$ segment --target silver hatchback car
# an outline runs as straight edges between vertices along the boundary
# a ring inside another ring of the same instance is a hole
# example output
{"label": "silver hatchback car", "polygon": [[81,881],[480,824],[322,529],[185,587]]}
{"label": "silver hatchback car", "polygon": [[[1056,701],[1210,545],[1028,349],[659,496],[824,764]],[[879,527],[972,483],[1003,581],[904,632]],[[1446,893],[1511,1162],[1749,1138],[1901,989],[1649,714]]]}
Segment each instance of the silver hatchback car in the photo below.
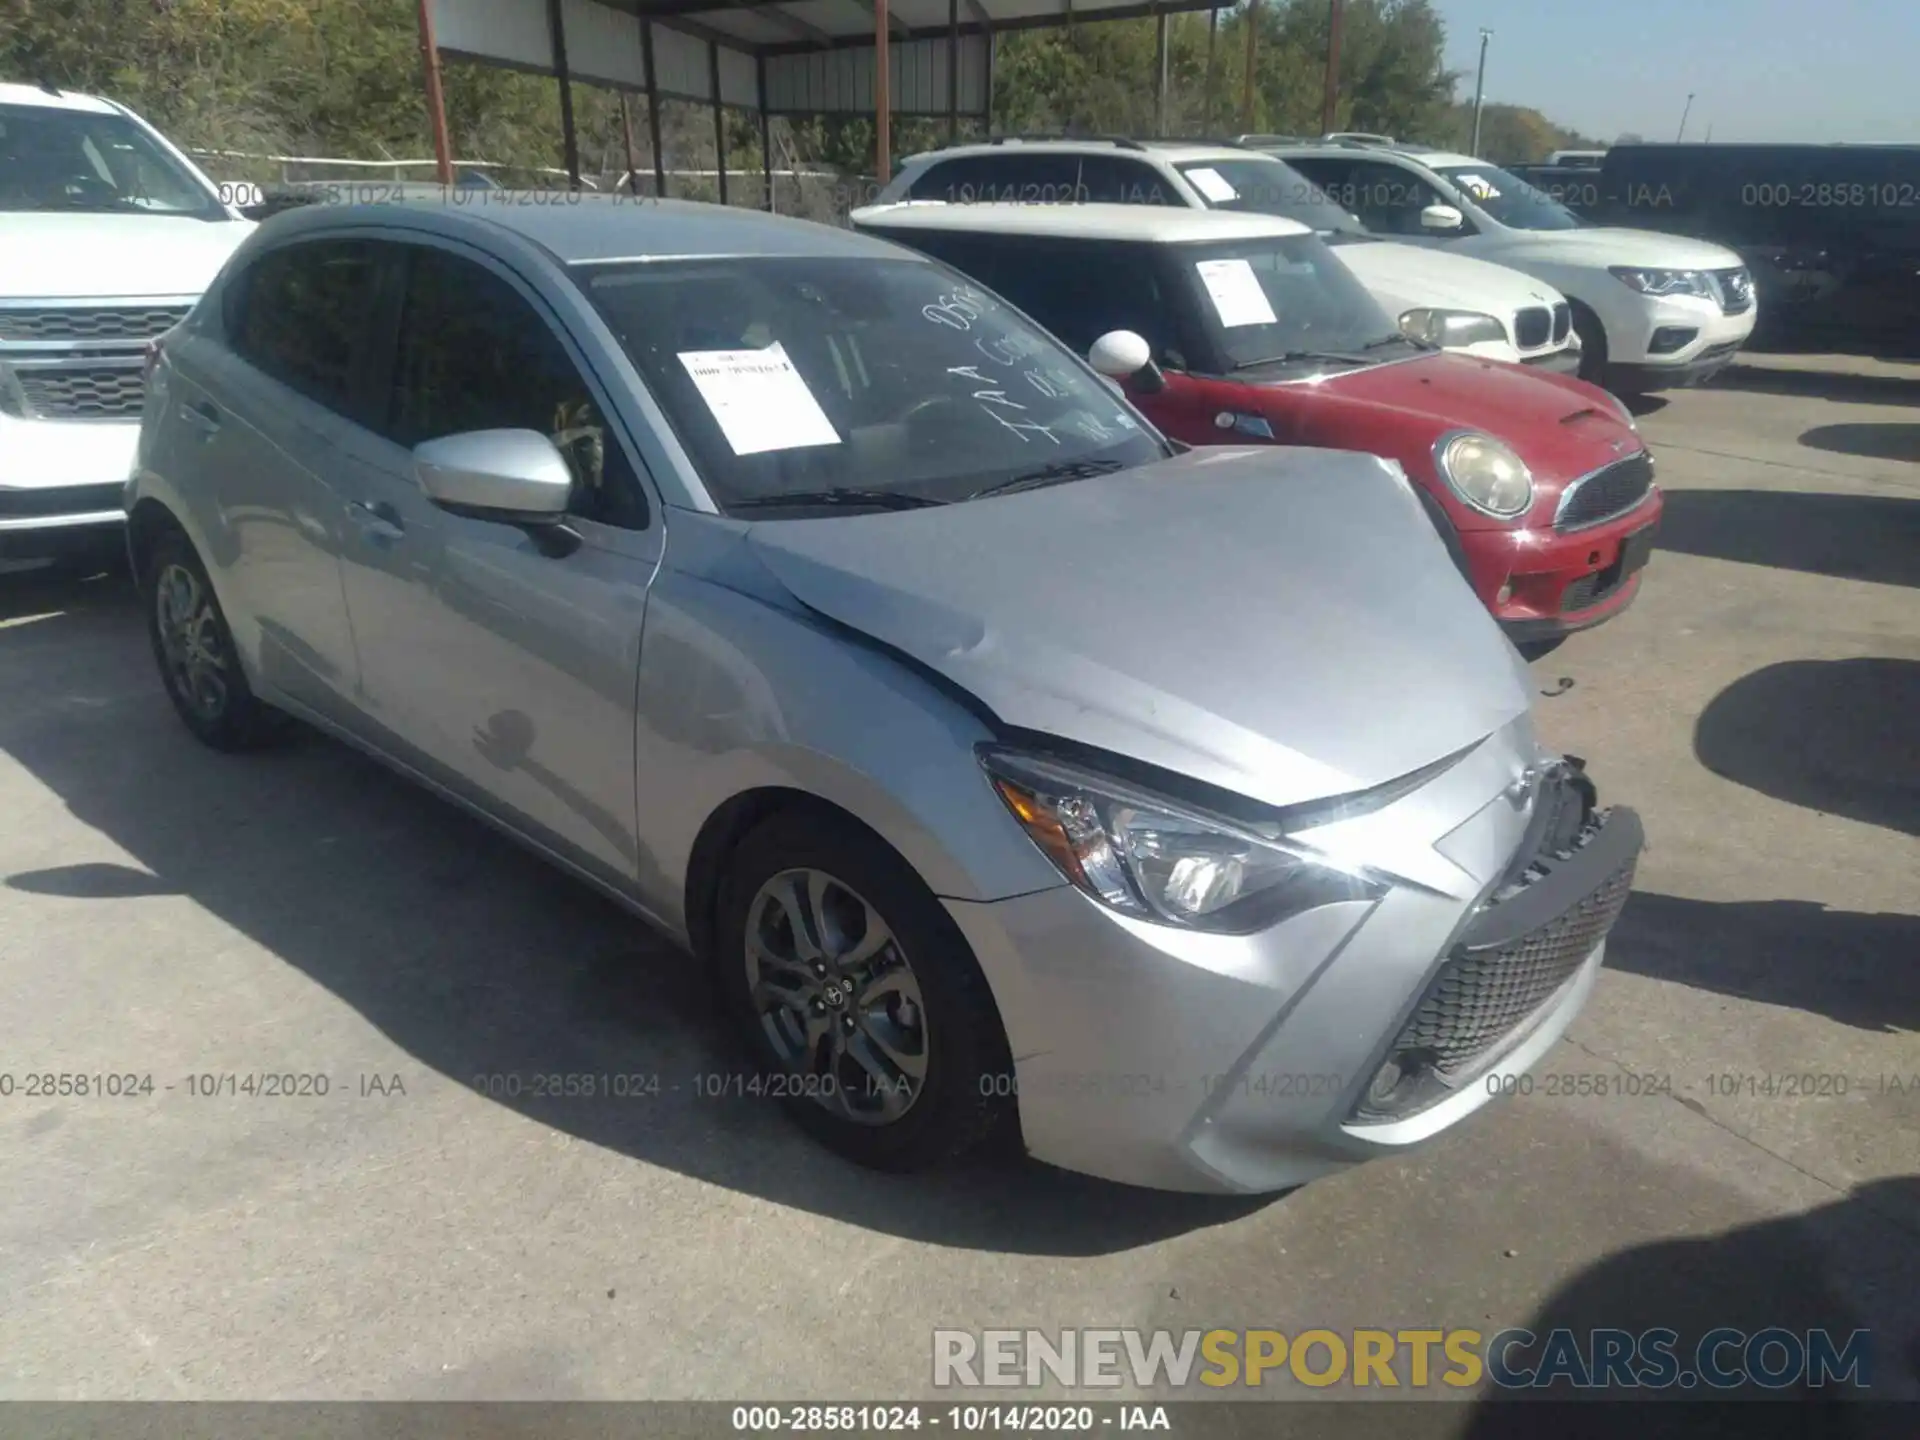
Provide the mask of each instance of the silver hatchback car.
{"label": "silver hatchback car", "polygon": [[1424,1140],[1488,1101],[1557,1039],[1590,991],[1643,841],[1631,811],[1602,811],[1579,763],[1540,750],[1525,667],[1465,586],[1397,467],[1358,453],[1174,446],[1082,362],[1018,312],[933,261],[855,234],[732,208],[606,201],[521,206],[508,197],[457,204],[310,209],[266,223],[152,357],[128,533],[161,673],[184,723],[218,749],[256,745],[298,716],[467,807],[662,928],[713,967],[764,1081],[821,1140],[865,1164],[911,1170],[1006,1133],[1043,1161],[1121,1181],[1180,1190],[1270,1192]]}

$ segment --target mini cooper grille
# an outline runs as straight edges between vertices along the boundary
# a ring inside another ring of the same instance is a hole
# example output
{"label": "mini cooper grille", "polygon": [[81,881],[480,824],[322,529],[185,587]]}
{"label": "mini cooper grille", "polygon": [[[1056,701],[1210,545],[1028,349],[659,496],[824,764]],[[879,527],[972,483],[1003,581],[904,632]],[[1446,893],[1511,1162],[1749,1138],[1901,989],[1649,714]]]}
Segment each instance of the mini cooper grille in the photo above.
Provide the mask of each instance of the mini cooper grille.
{"label": "mini cooper grille", "polygon": [[1553,309],[1552,339],[1557,344],[1566,341],[1572,329],[1572,315],[1570,304],[1566,302],[1559,302]]}
{"label": "mini cooper grille", "polygon": [[143,408],[144,380],[141,368],[131,366],[103,367],[23,369],[14,372],[30,410],[36,417],[52,419],[95,419],[137,417]]}
{"label": "mini cooper grille", "polygon": [[1578,481],[1563,501],[1555,520],[1556,529],[1564,532],[1600,523],[1631,509],[1646,497],[1653,483],[1653,464],[1645,450]]}
{"label": "mini cooper grille", "polygon": [[1552,336],[1553,320],[1551,312],[1545,308],[1527,308],[1517,312],[1515,318],[1515,336],[1518,347],[1524,349],[1535,348],[1547,344]]}
{"label": "mini cooper grille", "polygon": [[21,342],[142,341],[158,337],[186,316],[190,306],[118,307],[92,306],[12,308],[0,307],[0,341]]}

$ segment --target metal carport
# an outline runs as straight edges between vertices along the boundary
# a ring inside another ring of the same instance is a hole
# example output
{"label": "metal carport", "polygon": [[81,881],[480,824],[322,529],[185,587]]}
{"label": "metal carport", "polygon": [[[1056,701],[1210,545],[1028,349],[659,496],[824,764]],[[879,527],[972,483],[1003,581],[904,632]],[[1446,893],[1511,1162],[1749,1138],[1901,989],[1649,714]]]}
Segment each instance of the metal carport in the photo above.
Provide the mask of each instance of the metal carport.
{"label": "metal carport", "polygon": [[660,100],[664,97],[713,106],[721,199],[727,198],[722,116],[724,108],[748,109],[758,117],[767,196],[773,195],[768,121],[774,116],[860,115],[876,122],[876,172],[882,181],[891,173],[890,119],[894,114],[946,118],[952,136],[962,115],[991,124],[994,37],[1003,32],[1097,20],[1158,17],[1162,24],[1157,89],[1165,86],[1165,19],[1174,12],[1228,9],[1236,0],[417,0],[426,86],[441,183],[452,179],[439,64],[441,54],[554,76],[558,85],[566,169],[577,186],[581,174],[570,87],[575,79],[642,95],[646,102],[657,195],[667,191],[660,139]]}

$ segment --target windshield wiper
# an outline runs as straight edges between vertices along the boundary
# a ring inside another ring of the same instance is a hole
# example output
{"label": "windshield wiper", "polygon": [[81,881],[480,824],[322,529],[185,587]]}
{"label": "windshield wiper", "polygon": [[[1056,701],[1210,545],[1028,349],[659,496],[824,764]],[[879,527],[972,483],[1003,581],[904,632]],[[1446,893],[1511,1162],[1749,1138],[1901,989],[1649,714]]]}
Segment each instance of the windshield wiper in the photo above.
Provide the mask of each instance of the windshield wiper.
{"label": "windshield wiper", "polygon": [[1024,472],[974,491],[964,497],[969,500],[1067,481],[1097,477],[1122,468],[1122,462],[1110,459],[1083,459],[1072,461],[1057,461],[1034,470]]}
{"label": "windshield wiper", "polygon": [[947,502],[932,497],[899,491],[856,487],[837,487],[825,490],[790,492],[749,497],[729,502],[725,508],[732,510],[849,506],[893,510],[903,510],[941,505]]}
{"label": "windshield wiper", "polygon": [[1310,350],[1293,350],[1275,355],[1238,363],[1233,366],[1231,373],[1277,364],[1300,361],[1325,361],[1359,365],[1371,364],[1370,357],[1364,354]]}

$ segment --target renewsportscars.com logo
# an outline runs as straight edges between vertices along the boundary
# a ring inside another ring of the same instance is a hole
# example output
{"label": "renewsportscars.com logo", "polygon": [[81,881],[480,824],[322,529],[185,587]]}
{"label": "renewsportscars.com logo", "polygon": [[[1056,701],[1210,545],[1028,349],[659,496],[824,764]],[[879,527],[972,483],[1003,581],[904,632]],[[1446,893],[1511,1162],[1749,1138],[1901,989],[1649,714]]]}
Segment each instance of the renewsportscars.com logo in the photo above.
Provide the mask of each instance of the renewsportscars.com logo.
{"label": "renewsportscars.com logo", "polygon": [[933,1384],[940,1388],[1042,1387],[1163,1389],[1279,1386],[1405,1388],[1492,1386],[1505,1389],[1785,1389],[1800,1386],[1870,1388],[1871,1333],[1857,1329],[1842,1337],[1823,1329],[1799,1331],[1775,1327],[1750,1332],[1728,1327],[1710,1330],[1689,1345],[1672,1329],[1555,1329],[1542,1334],[1515,1327],[1488,1333],[1470,1329],[1309,1329],[1292,1334],[1270,1329],[1184,1331],[1117,1329],[934,1331]]}

